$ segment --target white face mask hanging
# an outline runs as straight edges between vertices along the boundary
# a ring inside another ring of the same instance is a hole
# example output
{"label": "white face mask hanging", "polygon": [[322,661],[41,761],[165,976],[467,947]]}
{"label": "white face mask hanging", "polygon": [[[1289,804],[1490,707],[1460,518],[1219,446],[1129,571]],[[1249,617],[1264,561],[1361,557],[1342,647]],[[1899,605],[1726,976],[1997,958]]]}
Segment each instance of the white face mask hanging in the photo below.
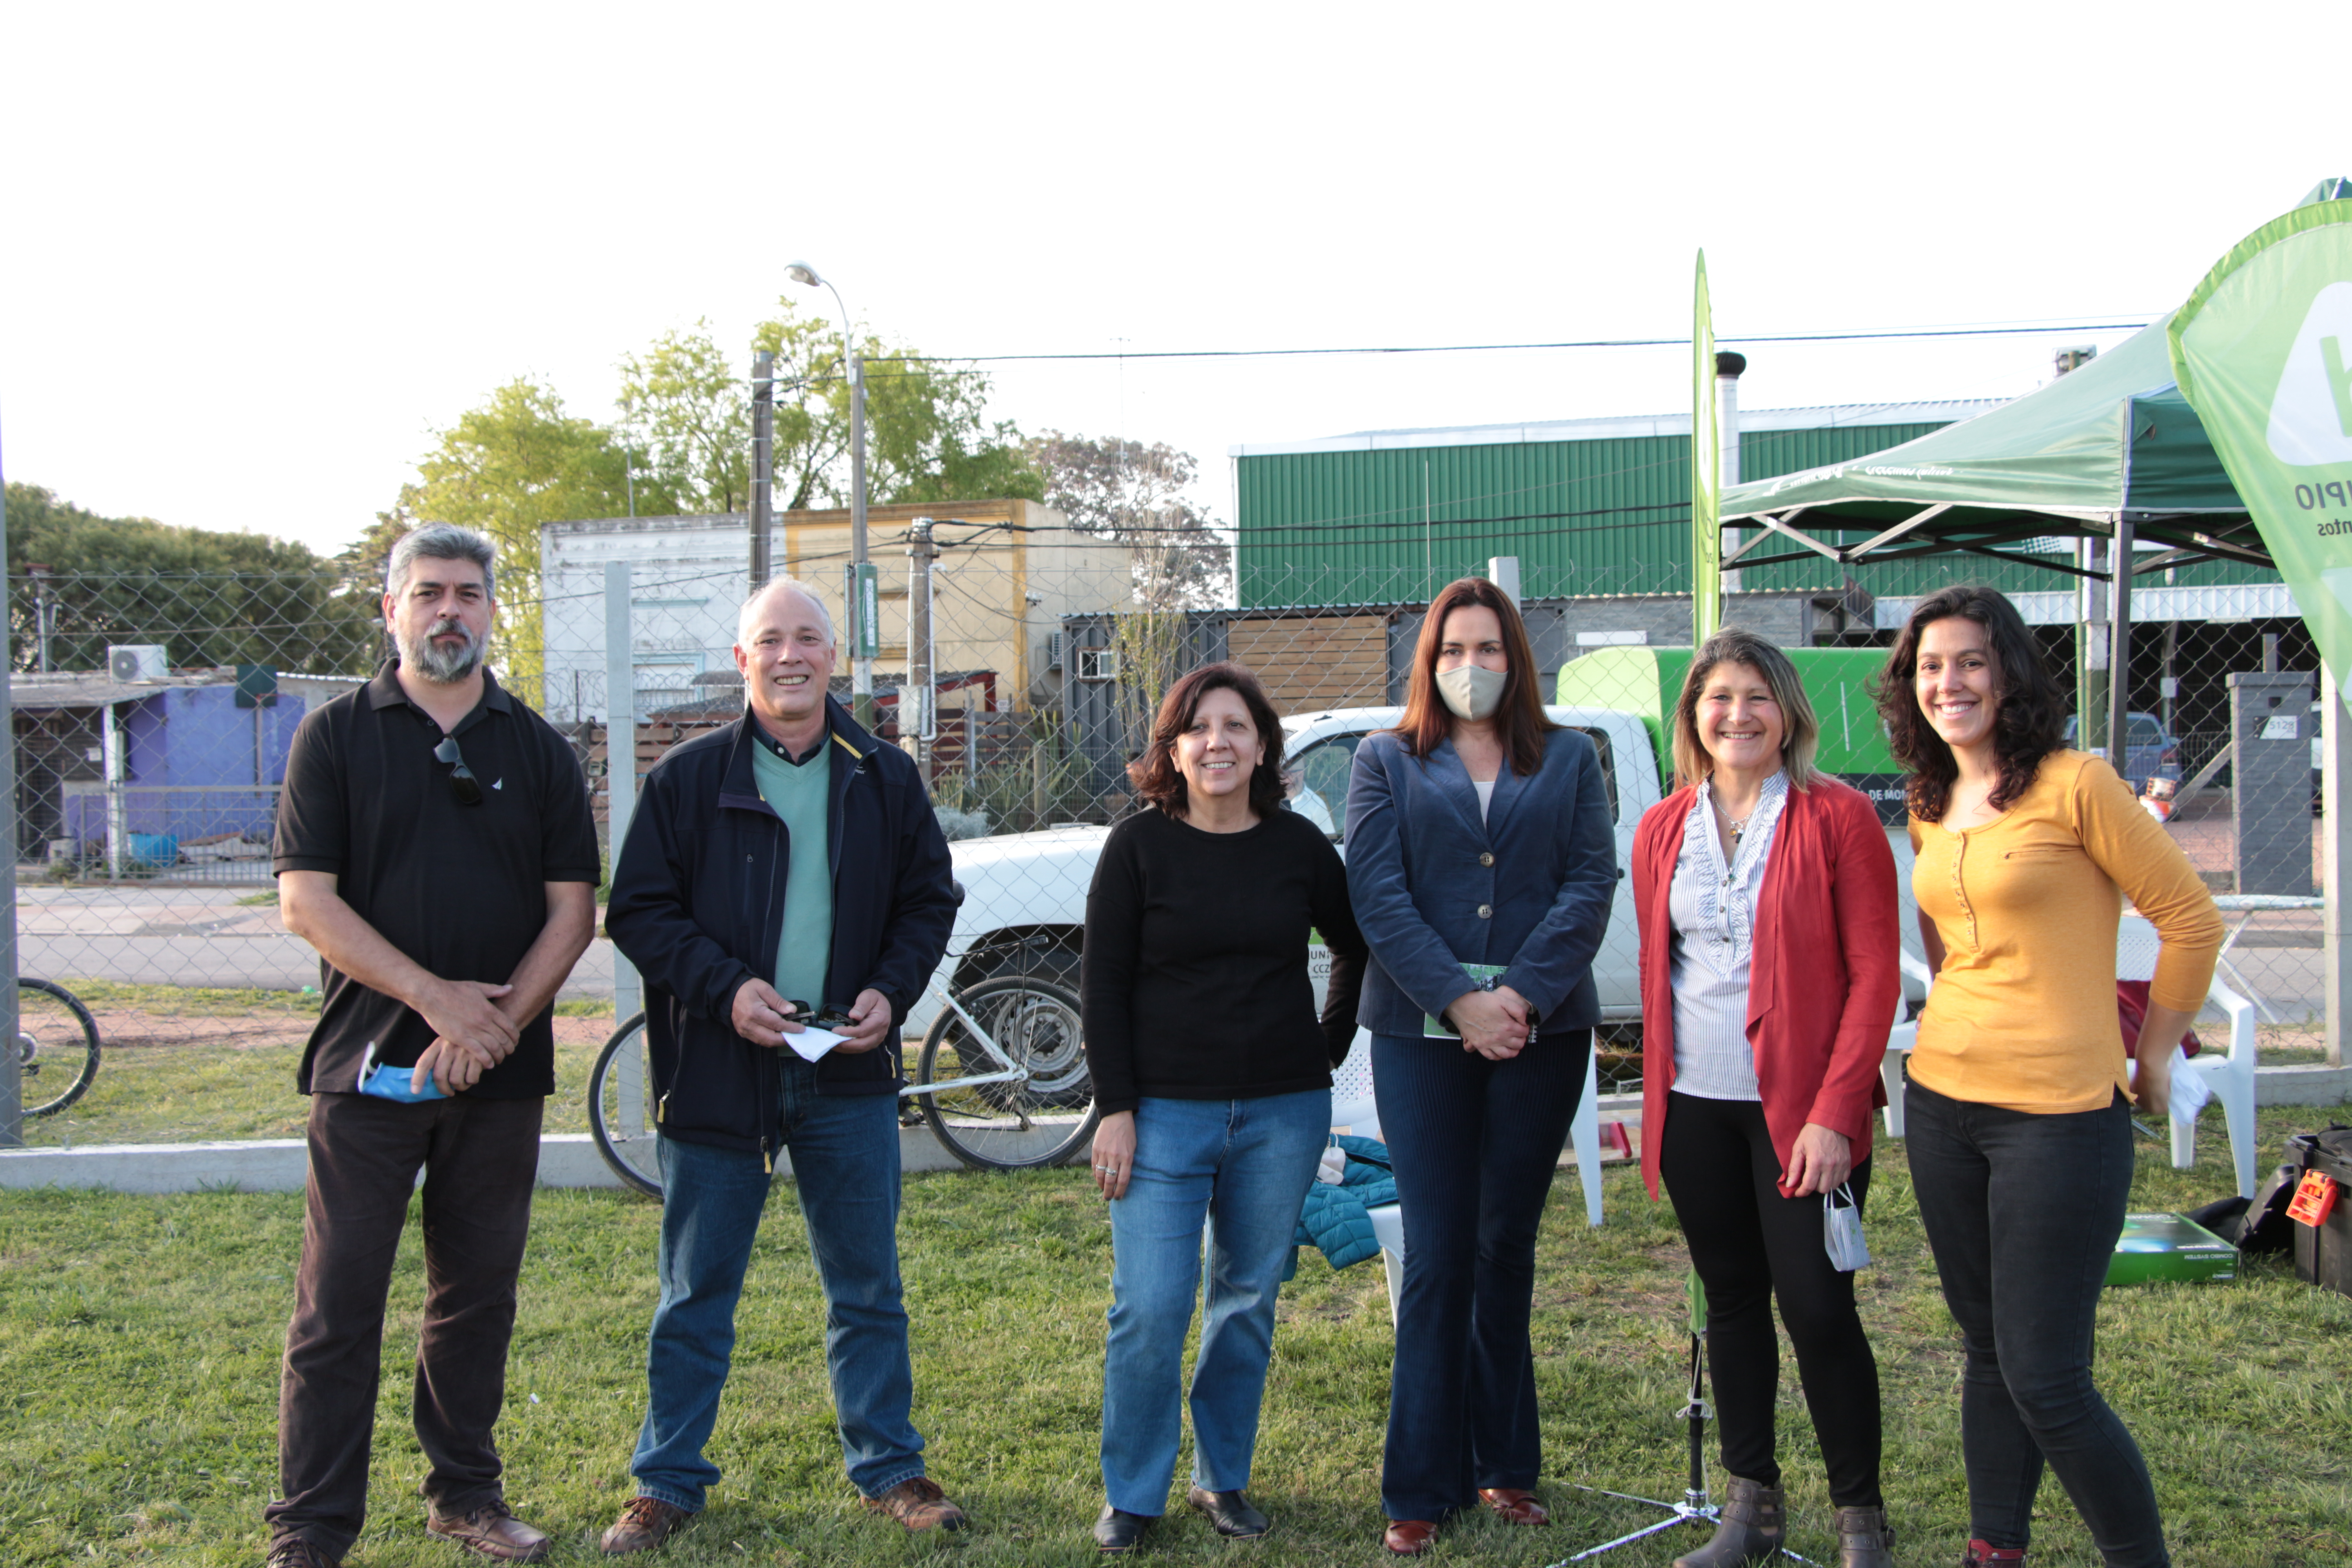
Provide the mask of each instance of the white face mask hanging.
{"label": "white face mask hanging", "polygon": [[1467,721],[1482,721],[1492,717],[1499,708],[1508,675],[1473,665],[1465,665],[1436,675],[1435,683],[1441,699],[1454,714]]}
{"label": "white face mask hanging", "polygon": [[[1834,1193],[1823,1194],[1824,1236],[1826,1251],[1835,1271],[1851,1272],[1868,1266],[1871,1260],[1850,1184],[1843,1184]],[[1845,1206],[1840,1207],[1837,1200],[1842,1197]]]}

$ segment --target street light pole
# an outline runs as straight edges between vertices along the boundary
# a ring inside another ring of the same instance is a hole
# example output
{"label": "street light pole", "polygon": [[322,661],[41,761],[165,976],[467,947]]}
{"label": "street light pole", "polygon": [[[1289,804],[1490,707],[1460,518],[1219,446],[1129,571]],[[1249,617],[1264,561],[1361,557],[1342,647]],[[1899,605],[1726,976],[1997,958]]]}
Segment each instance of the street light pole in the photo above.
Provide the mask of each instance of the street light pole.
{"label": "street light pole", "polygon": [[848,313],[837,289],[805,261],[796,261],[786,267],[787,277],[808,287],[823,287],[834,295],[844,325],[843,345],[849,376],[851,397],[851,562],[845,617],[851,636],[851,682],[853,716],[870,730],[875,722],[872,647],[878,643],[866,584],[870,574],[866,519],[866,403],[861,354],[856,348]]}
{"label": "street light pole", "polygon": [[749,527],[749,588],[755,595],[771,577],[773,401],[773,353],[764,349],[756,352],[753,374],[753,422],[752,463]]}

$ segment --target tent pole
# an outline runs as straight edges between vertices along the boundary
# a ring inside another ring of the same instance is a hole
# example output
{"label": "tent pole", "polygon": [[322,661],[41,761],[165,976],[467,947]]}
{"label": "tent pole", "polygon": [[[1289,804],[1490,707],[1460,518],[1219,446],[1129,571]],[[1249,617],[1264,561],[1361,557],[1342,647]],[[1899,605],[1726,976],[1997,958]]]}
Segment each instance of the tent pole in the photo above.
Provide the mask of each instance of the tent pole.
{"label": "tent pole", "polygon": [[2342,691],[2333,672],[2323,659],[2320,676],[2321,738],[2321,835],[2324,879],[2321,889],[2326,900],[2323,925],[2326,1065],[2339,1068],[2345,1064],[2343,1031],[2346,1003],[2352,1000],[2352,932],[2347,930],[2343,893],[2345,874],[2352,871],[2352,723],[2347,723]]}
{"label": "tent pole", "polygon": [[2130,779],[2128,744],[2129,657],[2134,526],[2127,514],[2117,513],[2110,551],[2112,556],[2110,595],[2111,620],[2108,743],[2108,756],[2116,772],[2131,783],[2142,782]]}

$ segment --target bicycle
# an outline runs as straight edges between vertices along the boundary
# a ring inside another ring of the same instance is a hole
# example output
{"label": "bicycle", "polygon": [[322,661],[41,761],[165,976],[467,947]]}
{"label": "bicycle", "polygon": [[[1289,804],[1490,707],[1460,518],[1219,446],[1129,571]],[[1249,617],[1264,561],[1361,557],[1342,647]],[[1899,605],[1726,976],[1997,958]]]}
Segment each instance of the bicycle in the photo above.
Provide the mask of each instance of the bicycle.
{"label": "bicycle", "polygon": [[[935,983],[929,993],[942,1002],[919,1049],[913,1080],[898,1090],[949,1152],[969,1167],[988,1170],[1045,1169],[1067,1160],[1090,1139],[1099,1120],[1083,1050],[1078,998],[1065,986],[1042,979],[1011,974],[942,994]],[[643,1012],[622,1023],[600,1051],[588,1084],[591,1132],[601,1156],[625,1185],[650,1197],[661,1196],[661,1177],[656,1155],[656,1116],[646,1114],[654,1097]]]}
{"label": "bicycle", "polygon": [[54,983],[19,975],[17,1035],[20,1058],[20,1092],[24,1116],[50,1116],[74,1103],[86,1092],[99,1068],[101,1051],[100,1035],[91,1014],[78,998]]}

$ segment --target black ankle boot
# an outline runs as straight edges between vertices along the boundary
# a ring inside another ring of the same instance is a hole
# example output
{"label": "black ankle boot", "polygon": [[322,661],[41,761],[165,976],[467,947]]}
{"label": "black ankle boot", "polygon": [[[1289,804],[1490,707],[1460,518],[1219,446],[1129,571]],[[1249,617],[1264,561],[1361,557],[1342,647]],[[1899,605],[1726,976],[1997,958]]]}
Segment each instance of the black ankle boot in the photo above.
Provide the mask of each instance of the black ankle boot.
{"label": "black ankle boot", "polygon": [[1785,1534],[1785,1508],[1782,1489],[1732,1476],[1729,1480],[1716,1535],[1696,1552],[1676,1558],[1672,1568],[1748,1568],[1777,1561]]}
{"label": "black ankle boot", "polygon": [[1835,1524],[1839,1541],[1838,1568],[1895,1568],[1894,1534],[1883,1507],[1846,1507],[1836,1509]]}

